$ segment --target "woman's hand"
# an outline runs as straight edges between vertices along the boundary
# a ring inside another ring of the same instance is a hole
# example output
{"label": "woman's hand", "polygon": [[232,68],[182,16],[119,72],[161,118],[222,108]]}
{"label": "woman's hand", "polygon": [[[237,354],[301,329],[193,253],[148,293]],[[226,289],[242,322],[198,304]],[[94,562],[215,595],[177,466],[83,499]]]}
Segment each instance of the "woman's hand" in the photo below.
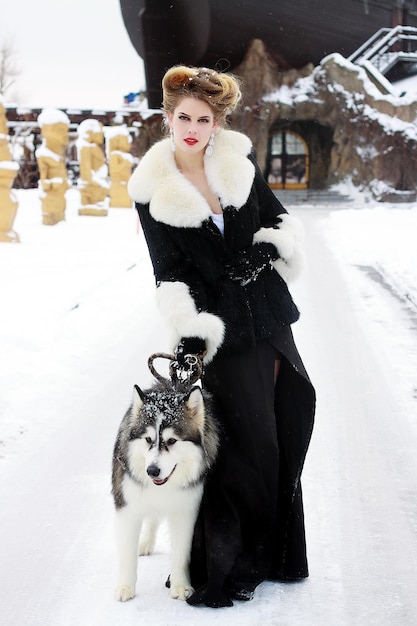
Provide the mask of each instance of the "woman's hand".
{"label": "woman's hand", "polygon": [[185,359],[186,355],[197,355],[203,357],[206,352],[206,342],[202,338],[198,337],[183,337],[180,341],[176,349],[175,354],[178,363],[182,368],[186,370],[189,366]]}

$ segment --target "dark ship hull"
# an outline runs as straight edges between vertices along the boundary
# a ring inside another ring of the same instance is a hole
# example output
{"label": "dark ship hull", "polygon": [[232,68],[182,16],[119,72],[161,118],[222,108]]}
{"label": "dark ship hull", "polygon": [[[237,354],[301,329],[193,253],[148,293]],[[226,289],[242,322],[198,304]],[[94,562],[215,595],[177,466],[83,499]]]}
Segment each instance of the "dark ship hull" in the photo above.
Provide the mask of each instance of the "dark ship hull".
{"label": "dark ship hull", "polygon": [[417,2],[412,0],[317,0],[212,0],[120,0],[123,19],[133,45],[144,61],[149,105],[153,109],[161,106],[160,82],[165,70],[172,65],[180,63],[191,65],[214,67],[232,71],[242,60],[251,40],[260,38],[283,69],[303,67],[308,63],[318,64],[323,57],[333,52],[338,52],[347,57],[379,29],[399,24],[417,26]]}

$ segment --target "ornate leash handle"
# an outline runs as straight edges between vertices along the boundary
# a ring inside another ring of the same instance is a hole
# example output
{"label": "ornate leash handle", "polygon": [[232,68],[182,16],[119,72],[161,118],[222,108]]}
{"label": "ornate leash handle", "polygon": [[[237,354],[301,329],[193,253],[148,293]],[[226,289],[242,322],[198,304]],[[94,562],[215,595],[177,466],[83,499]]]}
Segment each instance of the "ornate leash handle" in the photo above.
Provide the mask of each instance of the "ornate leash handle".
{"label": "ornate leash handle", "polygon": [[[203,364],[202,360],[198,355],[190,354],[185,355],[184,359],[186,363],[187,367],[181,367],[175,356],[171,354],[161,352],[152,354],[148,359],[148,367],[154,377],[160,382],[167,383],[171,382],[174,387],[183,390],[193,385],[202,377],[203,369]],[[163,358],[169,360],[169,370],[170,380],[161,375],[154,366],[154,360],[158,358]]]}

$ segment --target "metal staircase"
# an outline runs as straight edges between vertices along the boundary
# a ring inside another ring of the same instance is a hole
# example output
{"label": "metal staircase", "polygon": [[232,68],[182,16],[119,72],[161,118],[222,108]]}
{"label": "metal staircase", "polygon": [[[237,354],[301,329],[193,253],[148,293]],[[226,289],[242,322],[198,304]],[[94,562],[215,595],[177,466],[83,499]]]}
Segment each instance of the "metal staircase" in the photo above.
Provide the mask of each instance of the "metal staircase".
{"label": "metal staircase", "polygon": [[404,26],[399,25],[393,28],[383,28],[378,31],[350,56],[348,60],[364,68],[370,78],[383,93],[389,93],[398,95],[397,92],[387,76],[392,71],[399,66],[407,64],[415,64],[417,74],[417,28]]}

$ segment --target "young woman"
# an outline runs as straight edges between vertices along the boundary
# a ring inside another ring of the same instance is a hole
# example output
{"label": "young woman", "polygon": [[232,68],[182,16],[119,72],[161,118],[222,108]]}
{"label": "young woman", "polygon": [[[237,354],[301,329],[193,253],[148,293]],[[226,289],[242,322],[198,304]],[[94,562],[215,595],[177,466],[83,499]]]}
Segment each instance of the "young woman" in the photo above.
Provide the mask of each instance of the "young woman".
{"label": "young woman", "polygon": [[313,426],[315,393],[295,345],[290,326],[300,317],[286,284],[300,272],[302,229],[297,219],[289,215],[266,184],[254,156],[250,138],[225,128],[226,117],[238,104],[241,94],[237,78],[205,68],[176,67],[170,68],[163,78],[163,106],[171,137],[156,143],[145,155],[129,181],[129,192],[136,204],[154,268],[158,305],[172,332],[172,345],[180,362],[188,352],[204,355],[205,368],[204,385],[214,396],[222,429],[222,439],[218,461],[208,477],[195,533],[191,559],[191,578],[196,590],[187,601],[191,604],[204,604],[211,607],[232,606],[233,599],[250,600],[257,585],[264,580],[295,581],[308,576],[300,477]]}

